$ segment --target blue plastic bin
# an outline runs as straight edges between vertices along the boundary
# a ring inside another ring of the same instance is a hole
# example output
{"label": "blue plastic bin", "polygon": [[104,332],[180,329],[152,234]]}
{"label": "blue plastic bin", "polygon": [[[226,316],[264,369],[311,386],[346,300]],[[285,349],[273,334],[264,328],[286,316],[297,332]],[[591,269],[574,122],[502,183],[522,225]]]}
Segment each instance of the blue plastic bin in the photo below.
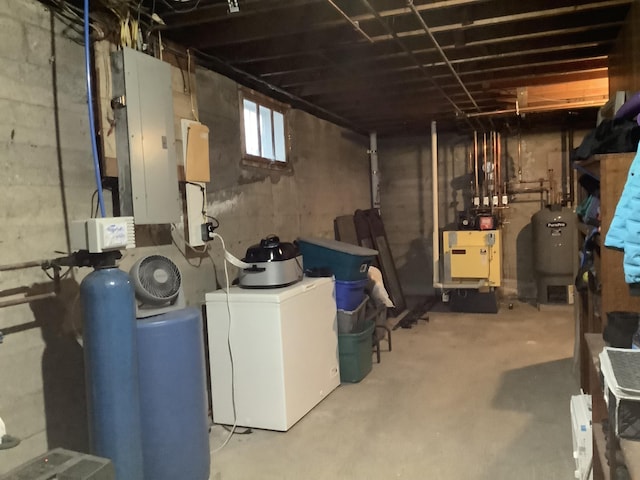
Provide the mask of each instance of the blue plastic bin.
{"label": "blue plastic bin", "polygon": [[365,280],[347,281],[335,280],[336,301],[337,309],[348,311],[353,311],[361,304],[365,296],[364,289],[369,279],[363,279]]}
{"label": "blue plastic bin", "polygon": [[374,250],[334,240],[304,237],[297,240],[303,257],[304,270],[319,269],[329,269],[337,280],[344,281],[352,281],[366,279],[368,269],[378,252]]}

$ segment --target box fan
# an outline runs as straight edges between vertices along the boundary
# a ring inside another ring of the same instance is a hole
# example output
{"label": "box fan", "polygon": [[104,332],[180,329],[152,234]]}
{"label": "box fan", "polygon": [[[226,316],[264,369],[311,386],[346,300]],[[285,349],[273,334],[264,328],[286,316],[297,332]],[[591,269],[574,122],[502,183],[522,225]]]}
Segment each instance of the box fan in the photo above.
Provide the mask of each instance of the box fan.
{"label": "box fan", "polygon": [[178,268],[169,258],[159,255],[151,255],[142,258],[135,263],[129,272],[135,289],[136,305],[136,318],[143,318],[164,313],[186,307],[185,303],[180,272]]}

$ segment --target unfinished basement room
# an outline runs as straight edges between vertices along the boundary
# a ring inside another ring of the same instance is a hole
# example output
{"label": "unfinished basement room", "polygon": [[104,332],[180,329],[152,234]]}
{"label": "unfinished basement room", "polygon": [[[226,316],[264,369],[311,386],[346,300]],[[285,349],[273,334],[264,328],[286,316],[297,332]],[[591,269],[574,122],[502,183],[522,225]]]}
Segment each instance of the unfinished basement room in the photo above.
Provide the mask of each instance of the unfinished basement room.
{"label": "unfinished basement room", "polygon": [[0,439],[0,480],[640,480],[640,0],[0,0]]}

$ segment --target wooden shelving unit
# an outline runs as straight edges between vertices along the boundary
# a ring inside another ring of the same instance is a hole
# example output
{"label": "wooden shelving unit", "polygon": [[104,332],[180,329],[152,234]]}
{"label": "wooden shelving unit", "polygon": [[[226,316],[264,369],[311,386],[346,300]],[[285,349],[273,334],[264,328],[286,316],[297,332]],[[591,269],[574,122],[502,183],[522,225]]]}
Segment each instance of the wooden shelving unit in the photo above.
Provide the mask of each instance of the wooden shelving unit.
{"label": "wooden shelving unit", "polygon": [[[613,448],[608,452],[604,433],[603,422],[608,416],[607,406],[604,400],[600,371],[599,354],[606,345],[600,334],[592,333],[586,333],[585,338],[587,346],[589,363],[588,367],[589,387],[588,393],[592,394],[592,410],[593,452],[593,480],[615,478],[612,473],[615,469],[616,464],[610,465],[605,458],[616,458]],[[640,480],[640,442],[621,439],[619,443],[623,458],[630,475],[631,480]],[[607,435],[614,437],[613,428]]]}
{"label": "wooden shelving unit", "polygon": [[[592,395],[593,438],[593,480],[615,478],[615,460],[613,465],[608,464],[605,455],[607,447],[602,426],[608,415],[606,404],[604,400],[598,356],[606,344],[601,336],[606,323],[606,313],[614,311],[640,311],[640,297],[632,297],[624,280],[623,263],[623,252],[604,248],[604,240],[611,223],[619,199],[625,184],[634,153],[597,155],[590,159],[577,163],[580,173],[588,172],[600,181],[600,235],[598,240],[594,264],[596,273],[597,288],[579,294],[575,303],[576,318],[579,323],[579,335],[580,379],[582,390]],[[632,480],[640,480],[640,442],[621,440],[620,446]],[[592,231],[593,227],[579,223],[578,228],[579,247],[581,248],[587,235]],[[615,454],[611,451],[607,453],[608,458],[615,458]]]}
{"label": "wooden shelving unit", "polygon": [[611,478],[605,454],[606,450],[606,443],[602,423],[594,422],[592,426],[593,430],[593,450],[594,458],[593,465],[594,479],[601,478],[608,480]]}

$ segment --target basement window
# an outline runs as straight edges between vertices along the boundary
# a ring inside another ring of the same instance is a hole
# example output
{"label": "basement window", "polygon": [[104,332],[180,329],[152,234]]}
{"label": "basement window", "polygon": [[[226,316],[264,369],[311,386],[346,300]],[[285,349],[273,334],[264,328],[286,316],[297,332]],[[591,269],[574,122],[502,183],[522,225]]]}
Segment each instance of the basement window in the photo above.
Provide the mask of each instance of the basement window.
{"label": "basement window", "polygon": [[289,107],[254,91],[246,89],[240,89],[240,102],[243,157],[243,163],[251,165],[272,168],[288,168],[288,129],[286,115]]}

